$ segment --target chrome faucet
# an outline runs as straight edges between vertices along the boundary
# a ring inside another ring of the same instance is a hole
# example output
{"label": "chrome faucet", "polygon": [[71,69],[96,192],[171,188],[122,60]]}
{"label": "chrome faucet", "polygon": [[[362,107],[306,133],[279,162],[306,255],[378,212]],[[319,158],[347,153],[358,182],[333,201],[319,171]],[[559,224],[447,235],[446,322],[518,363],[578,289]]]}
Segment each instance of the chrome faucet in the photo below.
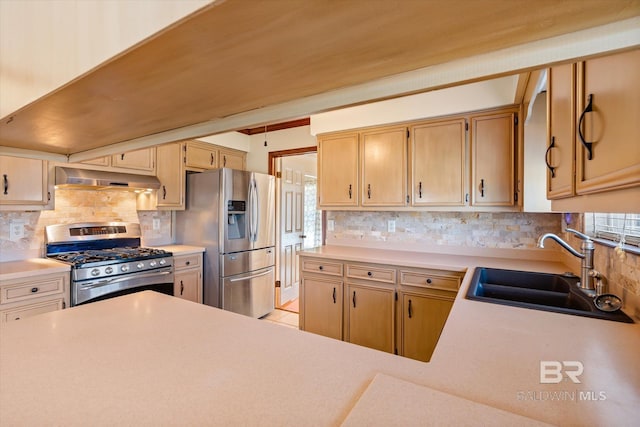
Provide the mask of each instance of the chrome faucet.
{"label": "chrome faucet", "polygon": [[594,250],[595,248],[593,240],[588,236],[573,229],[567,228],[566,231],[570,232],[582,239],[581,249],[582,253],[577,251],[555,234],[551,233],[546,233],[539,238],[537,246],[544,249],[544,242],[548,237],[554,240],[573,255],[581,259],[581,280],[579,285],[582,291],[594,297],[596,290],[594,283],[594,278],[597,278],[598,274],[594,269],[593,260]]}

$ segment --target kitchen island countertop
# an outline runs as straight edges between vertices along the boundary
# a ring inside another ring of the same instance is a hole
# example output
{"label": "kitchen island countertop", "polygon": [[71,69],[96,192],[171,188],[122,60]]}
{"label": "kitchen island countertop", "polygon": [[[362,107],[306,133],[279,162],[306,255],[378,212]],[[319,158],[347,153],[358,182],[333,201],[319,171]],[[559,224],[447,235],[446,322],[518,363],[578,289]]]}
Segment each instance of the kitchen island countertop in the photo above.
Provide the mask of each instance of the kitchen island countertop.
{"label": "kitchen island countertop", "polygon": [[[91,420],[92,425],[303,425],[331,426],[360,419],[365,408],[387,395],[395,398],[407,382],[407,399],[417,399],[404,406],[397,398],[398,411],[421,409],[421,396],[438,395],[439,407],[430,409],[433,419],[402,417],[421,425],[439,422],[437,416],[474,407],[472,425],[494,425],[498,419],[504,425],[522,425],[526,417],[544,422],[569,425],[629,425],[640,418],[640,372],[637,368],[637,355],[640,351],[640,326],[470,301],[464,298],[474,268],[479,265],[560,272],[566,267],[555,262],[435,255],[422,267],[451,267],[467,272],[431,362],[423,363],[155,293],[143,292],[33,317],[0,326],[0,425],[40,425],[53,422],[63,425],[81,425]],[[579,361],[585,366],[579,383],[540,384],[540,361]]]}

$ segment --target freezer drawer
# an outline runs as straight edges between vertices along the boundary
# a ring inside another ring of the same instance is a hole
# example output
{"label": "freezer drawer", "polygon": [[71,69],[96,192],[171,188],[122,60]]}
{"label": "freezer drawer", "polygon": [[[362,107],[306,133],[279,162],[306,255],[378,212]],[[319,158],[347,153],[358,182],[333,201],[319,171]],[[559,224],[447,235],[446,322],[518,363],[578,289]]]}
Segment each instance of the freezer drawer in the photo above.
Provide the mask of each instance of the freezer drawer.
{"label": "freezer drawer", "polygon": [[237,275],[244,273],[266,268],[275,265],[275,251],[273,247],[272,247],[247,251],[220,255],[220,276],[225,277]]}
{"label": "freezer drawer", "polygon": [[256,318],[262,317],[274,310],[274,267],[270,267],[224,278],[221,278],[223,285],[222,293],[223,309]]}

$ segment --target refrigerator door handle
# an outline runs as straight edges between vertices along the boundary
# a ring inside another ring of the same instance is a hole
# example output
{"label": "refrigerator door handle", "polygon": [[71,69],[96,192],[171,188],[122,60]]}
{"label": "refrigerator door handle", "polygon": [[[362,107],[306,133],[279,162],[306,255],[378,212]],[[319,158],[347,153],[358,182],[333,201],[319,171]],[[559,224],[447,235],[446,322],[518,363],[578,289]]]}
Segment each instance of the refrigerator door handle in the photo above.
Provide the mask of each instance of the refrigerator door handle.
{"label": "refrigerator door handle", "polygon": [[252,214],[253,228],[254,228],[253,235],[253,242],[257,241],[259,232],[259,214],[260,216],[259,208],[260,198],[256,181],[253,179],[253,189],[254,187],[253,194]]}
{"label": "refrigerator door handle", "polygon": [[248,219],[249,236],[248,237],[250,243],[253,239],[253,217],[252,213],[253,197],[253,187],[252,182],[250,179],[247,192],[248,194],[247,199],[248,197],[248,204],[249,208],[247,213]]}
{"label": "refrigerator door handle", "polygon": [[271,273],[273,268],[269,268],[269,270],[253,275],[244,277],[229,279],[229,282],[236,282],[250,280],[255,278],[264,276]]}

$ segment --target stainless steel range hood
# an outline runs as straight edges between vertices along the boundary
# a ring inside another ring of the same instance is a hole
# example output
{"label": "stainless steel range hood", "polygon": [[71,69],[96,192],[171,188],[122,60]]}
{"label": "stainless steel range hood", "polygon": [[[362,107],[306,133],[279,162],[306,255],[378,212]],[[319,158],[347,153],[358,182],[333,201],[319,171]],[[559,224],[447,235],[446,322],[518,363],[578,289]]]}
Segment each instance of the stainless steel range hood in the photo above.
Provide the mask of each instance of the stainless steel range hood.
{"label": "stainless steel range hood", "polygon": [[85,169],[57,166],[55,173],[55,183],[58,188],[74,189],[123,190],[127,191],[156,190],[160,188],[160,181],[154,176],[132,174],[107,171]]}

